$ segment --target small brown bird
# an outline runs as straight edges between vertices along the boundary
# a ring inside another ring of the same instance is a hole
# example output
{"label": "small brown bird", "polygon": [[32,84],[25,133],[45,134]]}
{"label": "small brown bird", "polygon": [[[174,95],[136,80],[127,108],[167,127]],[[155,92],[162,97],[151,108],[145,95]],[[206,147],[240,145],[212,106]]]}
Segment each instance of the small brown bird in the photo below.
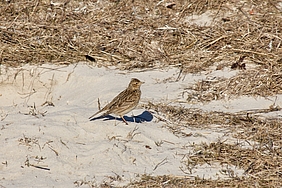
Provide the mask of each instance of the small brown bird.
{"label": "small brown bird", "polygon": [[144,82],[142,82],[136,78],[132,78],[127,88],[119,94],[108,104],[103,108],[89,118],[90,119],[91,119],[98,114],[104,112],[100,117],[106,116],[110,114],[114,114],[120,116],[124,122],[124,123],[128,124],[124,118],[123,116],[127,113],[133,110],[138,104],[141,96],[141,92],[140,87]]}

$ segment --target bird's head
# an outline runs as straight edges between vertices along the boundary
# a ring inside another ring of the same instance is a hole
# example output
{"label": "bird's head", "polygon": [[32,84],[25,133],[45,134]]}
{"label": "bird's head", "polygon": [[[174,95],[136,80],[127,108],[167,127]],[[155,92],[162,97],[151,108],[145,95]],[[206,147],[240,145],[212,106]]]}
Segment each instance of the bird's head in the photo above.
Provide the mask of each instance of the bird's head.
{"label": "bird's head", "polygon": [[132,78],[129,84],[129,88],[134,89],[139,89],[142,84],[146,82],[142,82],[136,78]]}

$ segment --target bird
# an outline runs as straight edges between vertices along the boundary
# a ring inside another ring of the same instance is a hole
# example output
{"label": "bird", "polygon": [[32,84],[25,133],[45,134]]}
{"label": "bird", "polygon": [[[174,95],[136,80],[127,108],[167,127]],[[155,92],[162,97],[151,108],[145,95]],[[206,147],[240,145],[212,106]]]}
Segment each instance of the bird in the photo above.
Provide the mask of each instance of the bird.
{"label": "bird", "polygon": [[109,103],[100,110],[88,118],[90,119],[90,120],[98,114],[103,113],[100,117],[102,117],[106,116],[110,114],[114,114],[120,116],[123,121],[127,126],[128,124],[126,120],[125,120],[123,116],[134,109],[138,104],[141,96],[141,88],[140,90],[141,85],[145,83],[146,82],[142,82],[136,78],[132,78],[127,88],[121,92]]}

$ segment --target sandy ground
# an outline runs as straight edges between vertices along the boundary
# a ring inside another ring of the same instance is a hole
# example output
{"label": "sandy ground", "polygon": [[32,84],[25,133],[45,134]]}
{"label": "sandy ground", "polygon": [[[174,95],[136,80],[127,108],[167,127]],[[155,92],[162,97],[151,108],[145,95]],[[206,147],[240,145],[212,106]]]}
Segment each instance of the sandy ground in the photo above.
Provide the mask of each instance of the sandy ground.
{"label": "sandy ground", "polygon": [[[195,167],[190,174],[185,164],[187,154],[192,155],[191,148],[193,144],[215,142],[220,139],[224,139],[230,142],[238,142],[227,129],[220,128],[213,124],[209,129],[185,128],[181,131],[191,135],[183,137],[175,135],[166,128],[166,122],[158,120],[166,117],[143,109],[140,105],[149,102],[158,102],[202,109],[230,112],[235,112],[243,110],[268,108],[276,100],[276,105],[282,106],[282,95],[266,98],[241,97],[237,99],[216,101],[207,104],[187,102],[182,90],[198,80],[214,77],[228,77],[235,75],[238,71],[223,70],[203,73],[195,75],[189,74],[181,77],[180,81],[176,81],[180,70],[174,68],[167,68],[167,70],[153,70],[142,72],[125,72],[116,70],[112,68],[99,68],[80,63],[75,65],[63,66],[46,65],[38,66],[25,66],[16,69],[1,67],[0,102],[0,139],[2,151],[0,158],[0,187],[54,187],[97,186],[104,182],[116,186],[122,186],[138,179],[142,174],[155,175],[169,175],[208,178],[227,178],[227,175],[222,174],[220,170],[229,169],[234,170],[236,176],[244,176],[242,169],[218,164],[214,164]],[[119,118],[109,117],[89,121],[88,117],[98,110],[97,103],[99,97],[102,107],[125,88],[133,76],[145,82],[141,87],[142,93],[142,98],[139,106],[125,117],[130,125],[125,125]],[[268,116],[281,117],[281,111],[269,113]]]}

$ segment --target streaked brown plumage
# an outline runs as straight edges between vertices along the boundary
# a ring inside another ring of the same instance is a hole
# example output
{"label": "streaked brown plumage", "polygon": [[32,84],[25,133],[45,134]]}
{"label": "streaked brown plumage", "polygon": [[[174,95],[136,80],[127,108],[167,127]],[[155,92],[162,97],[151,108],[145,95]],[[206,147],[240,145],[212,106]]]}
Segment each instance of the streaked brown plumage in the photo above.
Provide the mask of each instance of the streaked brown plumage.
{"label": "streaked brown plumage", "polygon": [[88,118],[91,119],[98,114],[105,112],[100,116],[105,116],[110,114],[114,114],[120,116],[125,123],[128,124],[124,118],[123,116],[127,113],[133,110],[138,104],[141,96],[141,92],[140,87],[144,82],[142,82],[136,78],[132,78],[127,88],[118,95],[108,104],[103,108],[90,117]]}

